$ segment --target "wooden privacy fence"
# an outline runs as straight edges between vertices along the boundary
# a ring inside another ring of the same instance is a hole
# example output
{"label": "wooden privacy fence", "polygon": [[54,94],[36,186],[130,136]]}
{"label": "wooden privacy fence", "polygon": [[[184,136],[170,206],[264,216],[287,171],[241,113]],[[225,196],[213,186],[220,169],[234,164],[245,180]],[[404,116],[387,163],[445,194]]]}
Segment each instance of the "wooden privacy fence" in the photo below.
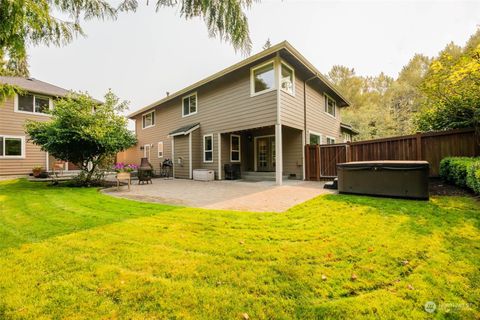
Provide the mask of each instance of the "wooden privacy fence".
{"label": "wooden privacy fence", "polygon": [[430,177],[437,177],[439,174],[439,167],[441,159],[450,156],[480,156],[480,150],[477,137],[474,129],[455,129],[457,130],[422,133],[411,135],[339,144],[323,145],[305,145],[306,178],[309,180],[319,180],[322,178],[331,178],[337,176],[336,165],[339,163],[355,161],[398,160],[425,160],[429,162],[430,166]]}

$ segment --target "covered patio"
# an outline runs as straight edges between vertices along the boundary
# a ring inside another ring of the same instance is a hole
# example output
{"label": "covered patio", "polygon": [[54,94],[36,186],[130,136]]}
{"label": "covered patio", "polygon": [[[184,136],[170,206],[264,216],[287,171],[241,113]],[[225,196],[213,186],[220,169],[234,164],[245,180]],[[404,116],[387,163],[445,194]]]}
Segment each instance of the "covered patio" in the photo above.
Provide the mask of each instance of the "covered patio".
{"label": "covered patio", "polygon": [[281,130],[276,130],[276,126],[267,126],[263,127],[227,132],[219,134],[220,145],[219,170],[226,164],[231,164],[239,166],[241,171],[241,178],[247,180],[276,181],[278,185],[287,180],[303,180],[304,175],[303,168],[303,148],[302,131],[286,126],[281,126]]}
{"label": "covered patio", "polygon": [[184,206],[215,209],[266,212],[282,212],[294,206],[319,195],[333,192],[322,188],[324,183],[306,181],[292,180],[285,181],[282,186],[277,186],[274,181],[249,182],[243,181],[213,181],[205,182],[182,179],[154,179],[153,183],[149,185],[133,184],[130,192],[125,186],[118,191],[114,188],[106,189],[102,192],[112,196],[147,202],[152,202]]}

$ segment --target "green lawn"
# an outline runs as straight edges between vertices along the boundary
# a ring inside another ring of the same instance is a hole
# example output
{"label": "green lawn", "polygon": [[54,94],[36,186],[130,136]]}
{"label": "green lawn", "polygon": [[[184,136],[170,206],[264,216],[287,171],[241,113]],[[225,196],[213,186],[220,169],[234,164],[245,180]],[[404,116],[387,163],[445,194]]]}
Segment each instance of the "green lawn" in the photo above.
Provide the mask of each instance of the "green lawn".
{"label": "green lawn", "polygon": [[480,317],[480,206],[478,201],[467,197],[434,197],[428,202],[337,195],[321,196],[283,213],[259,213],[219,211],[148,204],[113,198],[91,189],[56,187],[18,180],[0,182],[0,319],[242,319],[245,312],[251,319],[406,318],[428,319],[433,316],[423,309],[426,301],[433,301],[438,305],[433,317],[453,319],[472,319]]}

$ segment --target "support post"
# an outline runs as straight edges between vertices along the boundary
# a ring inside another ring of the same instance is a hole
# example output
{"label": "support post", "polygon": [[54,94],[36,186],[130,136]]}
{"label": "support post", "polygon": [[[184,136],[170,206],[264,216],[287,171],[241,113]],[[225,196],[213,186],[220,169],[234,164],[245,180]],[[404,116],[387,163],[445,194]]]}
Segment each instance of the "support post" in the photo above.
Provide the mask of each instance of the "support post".
{"label": "support post", "polygon": [[305,152],[306,145],[305,142],[305,135],[302,131],[302,176],[303,174],[302,180],[306,180],[306,169]]}
{"label": "support post", "polygon": [[276,185],[282,185],[283,171],[283,152],[282,143],[283,145],[282,136],[282,127],[281,104],[281,97],[280,93],[281,79],[281,61],[280,57],[279,52],[277,52],[274,65],[275,75],[277,103],[277,117],[275,127],[275,154],[276,158],[275,161],[276,181]]}
{"label": "support post", "polygon": [[218,137],[217,141],[218,145],[217,151],[218,149],[218,180],[222,180],[222,164],[221,160],[222,158],[222,154],[221,145],[222,147],[221,133],[218,133]]}
{"label": "support post", "polygon": [[282,182],[283,174],[283,158],[282,153],[283,155],[282,144],[282,128],[281,124],[276,124],[275,127],[275,155],[276,157],[275,162],[276,180],[276,184],[278,185],[282,185],[283,181]]}
{"label": "support post", "polygon": [[193,166],[192,159],[193,161],[192,150],[192,132],[190,132],[189,135],[189,179],[193,179]]}

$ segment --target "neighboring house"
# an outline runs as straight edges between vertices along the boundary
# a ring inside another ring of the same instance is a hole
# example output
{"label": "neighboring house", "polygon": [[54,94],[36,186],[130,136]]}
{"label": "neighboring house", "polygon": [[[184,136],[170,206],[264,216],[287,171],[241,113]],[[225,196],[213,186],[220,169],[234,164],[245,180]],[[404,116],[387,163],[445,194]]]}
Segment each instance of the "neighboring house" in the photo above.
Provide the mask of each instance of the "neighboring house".
{"label": "neighboring house", "polygon": [[269,48],[192,85],[130,114],[129,118],[134,120],[139,145],[118,156],[120,160],[137,163],[141,157],[147,157],[157,171],[163,159],[173,159],[175,178],[192,178],[193,169],[214,169],[216,179],[224,179],[224,164],[238,163],[243,173],[263,172],[260,176],[275,179],[279,185],[283,178],[304,179],[304,144],[344,143],[347,133],[350,140],[353,133],[351,127],[341,125],[340,109],[350,104],[327,79],[293,47],[286,41]]}
{"label": "neighboring house", "polygon": [[[0,76],[0,83],[15,85],[22,89],[24,93],[15,95],[0,103],[0,175],[22,175],[31,173],[33,166],[41,166],[44,168],[52,169],[56,159],[51,157],[39,147],[28,141],[24,126],[26,120],[47,121],[51,118],[46,112],[53,107],[54,100],[60,97],[67,95],[69,91],[42,81],[31,78],[13,77]],[[65,170],[77,168],[72,164],[61,163]]]}

